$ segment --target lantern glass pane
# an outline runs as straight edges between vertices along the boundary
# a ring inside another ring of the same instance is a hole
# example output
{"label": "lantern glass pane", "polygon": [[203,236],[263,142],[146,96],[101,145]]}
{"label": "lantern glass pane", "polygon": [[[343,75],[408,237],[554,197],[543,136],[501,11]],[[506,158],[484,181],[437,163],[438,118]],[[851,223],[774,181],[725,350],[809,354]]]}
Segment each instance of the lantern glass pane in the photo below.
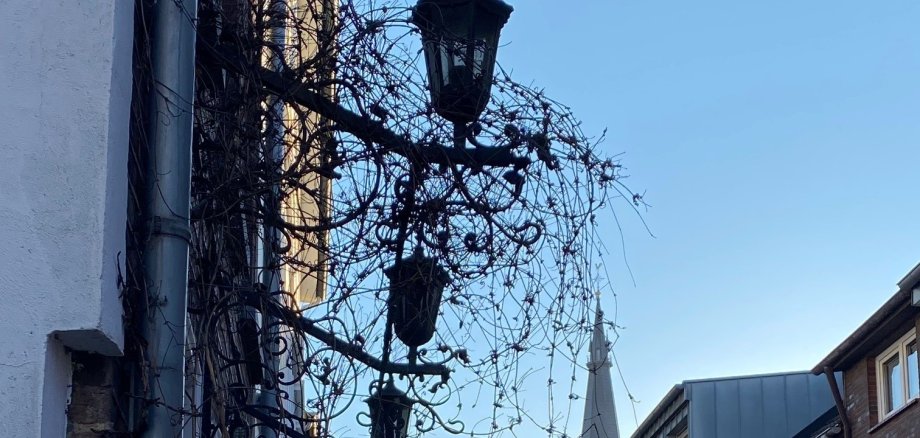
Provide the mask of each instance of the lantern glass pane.
{"label": "lantern glass pane", "polygon": [[411,414],[411,407],[407,406],[403,408],[401,422],[399,432],[401,437],[406,437],[408,434],[409,423],[409,419]]}
{"label": "lantern glass pane", "polygon": [[437,66],[439,54],[437,45],[427,41],[424,45],[424,49],[426,60],[426,65],[428,68],[428,80],[432,87],[437,87],[438,83],[438,75]]}
{"label": "lantern glass pane", "polygon": [[450,78],[449,74],[452,66],[452,58],[450,46],[444,41],[440,41],[442,42],[436,43],[439,48],[439,62],[438,69],[441,74],[440,82],[444,85],[450,85]]}
{"label": "lantern glass pane", "polygon": [[450,64],[450,68],[462,67],[466,65],[465,47],[462,41],[455,40],[453,41],[447,41],[447,45],[449,49],[451,55]]}
{"label": "lantern glass pane", "polygon": [[473,40],[473,55],[472,59],[473,67],[473,74],[474,78],[481,78],[484,74],[484,68],[486,57],[486,42],[483,40]]}

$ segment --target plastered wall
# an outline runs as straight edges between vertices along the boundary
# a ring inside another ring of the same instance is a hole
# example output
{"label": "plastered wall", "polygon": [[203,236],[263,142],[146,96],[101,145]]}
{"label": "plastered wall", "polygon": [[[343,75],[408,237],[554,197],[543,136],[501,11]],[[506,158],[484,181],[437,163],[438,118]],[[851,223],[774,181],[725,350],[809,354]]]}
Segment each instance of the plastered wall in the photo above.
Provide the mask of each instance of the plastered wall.
{"label": "plastered wall", "polygon": [[133,32],[133,0],[5,0],[0,15],[0,420],[5,436],[63,436],[70,369],[68,349],[119,355],[123,346],[122,313],[116,278],[124,243],[127,185],[128,124],[131,93],[131,56]]}

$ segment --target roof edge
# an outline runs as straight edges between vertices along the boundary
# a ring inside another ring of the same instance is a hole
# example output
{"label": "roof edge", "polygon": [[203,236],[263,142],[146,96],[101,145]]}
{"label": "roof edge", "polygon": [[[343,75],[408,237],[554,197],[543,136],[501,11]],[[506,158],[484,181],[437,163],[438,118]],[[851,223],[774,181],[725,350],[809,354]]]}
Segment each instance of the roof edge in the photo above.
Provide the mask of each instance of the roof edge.
{"label": "roof edge", "polygon": [[829,367],[834,371],[839,371],[838,368],[847,356],[849,351],[857,347],[867,338],[882,327],[891,315],[910,300],[912,288],[920,281],[920,264],[918,264],[898,282],[898,290],[878,309],[852,333],[836,347],[811,370],[812,374],[818,375],[823,373],[825,367]]}
{"label": "roof edge", "polygon": [[652,410],[643,421],[636,429],[631,436],[632,437],[638,436],[642,433],[666,410],[668,406],[676,400],[680,393],[684,391],[684,384],[676,384],[671,388],[657,405]]}
{"label": "roof edge", "polygon": [[900,289],[904,289],[911,288],[919,283],[920,283],[920,263],[918,263],[911,271],[900,280],[897,284]]}
{"label": "roof edge", "polygon": [[798,371],[764,373],[760,374],[740,375],[722,377],[706,378],[687,380],[682,381],[684,385],[688,384],[732,380],[740,380],[761,378],[790,376],[797,375],[804,375],[811,374],[811,371],[807,370],[802,370]]}

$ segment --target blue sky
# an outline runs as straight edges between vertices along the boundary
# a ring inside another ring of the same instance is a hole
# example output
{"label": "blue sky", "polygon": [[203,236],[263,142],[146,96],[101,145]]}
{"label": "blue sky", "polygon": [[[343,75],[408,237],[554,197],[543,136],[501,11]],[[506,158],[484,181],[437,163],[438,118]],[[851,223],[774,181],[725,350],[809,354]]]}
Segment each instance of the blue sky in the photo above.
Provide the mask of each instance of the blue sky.
{"label": "blue sky", "polygon": [[[603,147],[608,154],[623,152],[632,189],[645,193],[651,207],[642,213],[654,237],[624,207],[619,210],[626,245],[611,237],[607,265],[617,300],[607,295],[603,304],[626,328],[614,348],[630,391],[640,401],[635,410],[640,422],[673,384],[685,379],[810,369],[894,292],[896,282],[920,260],[920,164],[920,3],[908,0],[866,1],[835,0],[708,1],[533,0],[513,2],[515,11],[504,33],[499,59],[517,80],[544,85],[548,94],[572,107],[590,133],[610,129]],[[623,436],[629,436],[636,426],[624,386],[616,385]],[[602,234],[616,237],[616,226],[608,215]],[[579,429],[581,420],[570,422],[570,429]]]}

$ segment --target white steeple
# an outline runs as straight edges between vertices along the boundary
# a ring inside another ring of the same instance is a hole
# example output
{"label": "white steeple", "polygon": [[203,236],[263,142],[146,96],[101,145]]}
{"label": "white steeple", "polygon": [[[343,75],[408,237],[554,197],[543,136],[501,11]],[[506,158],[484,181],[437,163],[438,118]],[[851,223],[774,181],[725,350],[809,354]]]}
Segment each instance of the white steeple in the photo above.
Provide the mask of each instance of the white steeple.
{"label": "white steeple", "polygon": [[609,348],[603,324],[603,313],[600,306],[600,293],[596,292],[597,304],[592,338],[590,344],[590,358],[587,364],[589,374],[588,383],[585,399],[585,407],[582,433],[580,438],[619,438],[619,432],[610,369]]}

